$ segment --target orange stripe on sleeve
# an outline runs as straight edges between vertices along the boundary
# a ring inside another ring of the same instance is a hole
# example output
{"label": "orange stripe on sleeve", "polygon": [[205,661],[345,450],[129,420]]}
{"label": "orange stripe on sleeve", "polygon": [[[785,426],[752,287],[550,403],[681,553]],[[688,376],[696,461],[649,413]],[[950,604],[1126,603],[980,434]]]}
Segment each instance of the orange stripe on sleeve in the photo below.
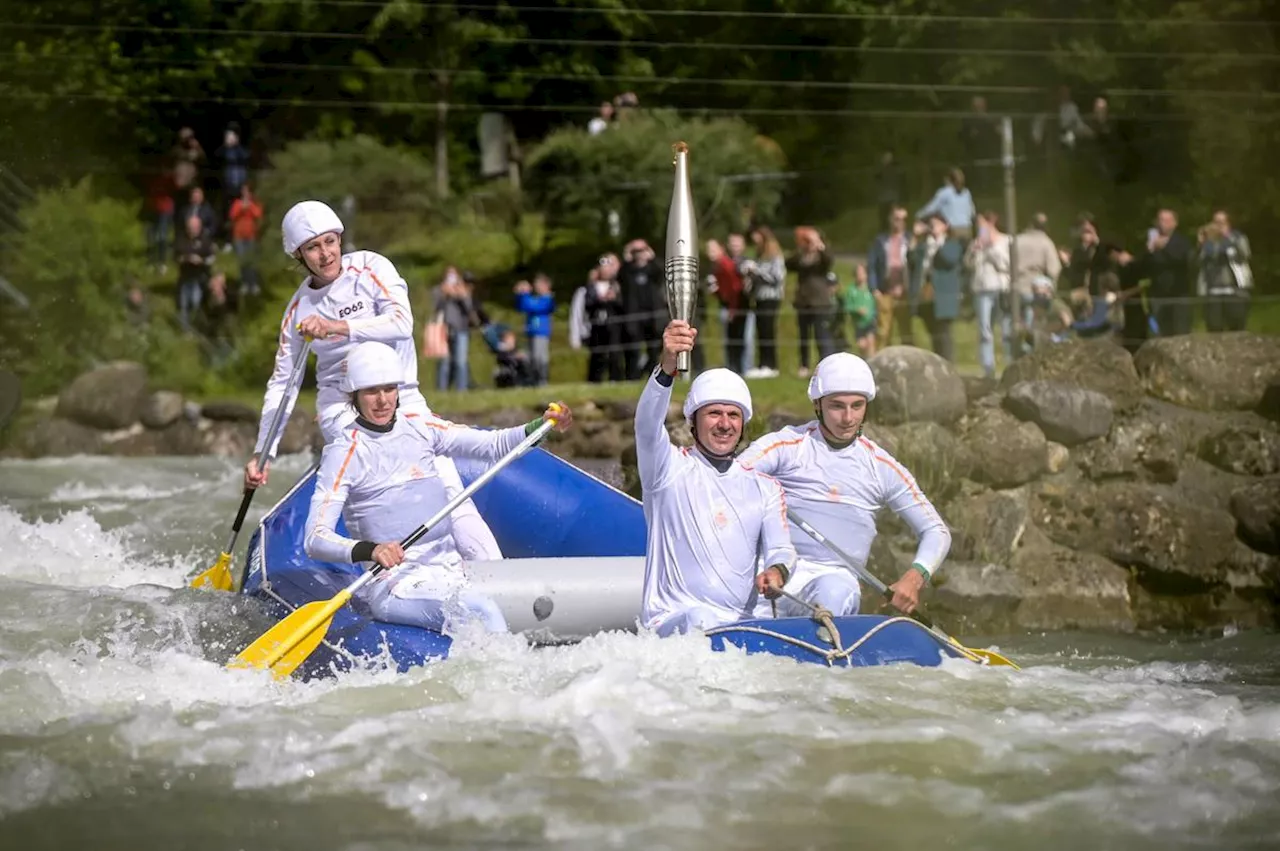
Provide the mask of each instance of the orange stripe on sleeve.
{"label": "orange stripe on sleeve", "polygon": [[877,453],[873,455],[875,460],[886,465],[895,472],[902,481],[909,489],[918,505],[923,505],[926,501],[923,495],[912,480],[906,473],[902,467],[886,456]]}
{"label": "orange stripe on sleeve", "polygon": [[387,298],[392,298],[391,294],[388,289],[380,280],[376,274],[369,268],[369,276],[373,281],[382,291]]}
{"label": "orange stripe on sleeve", "polygon": [[[809,435],[807,433],[801,437],[789,440],[781,440],[771,444],[758,452],[756,458],[757,461],[772,452],[783,447],[795,445],[802,443]],[[743,463],[742,466],[747,469],[754,469],[752,464]]]}
{"label": "orange stripe on sleeve", "polygon": [[358,433],[354,428],[352,431],[352,440],[351,445],[335,479],[333,490],[336,491],[354,454],[357,445]]}

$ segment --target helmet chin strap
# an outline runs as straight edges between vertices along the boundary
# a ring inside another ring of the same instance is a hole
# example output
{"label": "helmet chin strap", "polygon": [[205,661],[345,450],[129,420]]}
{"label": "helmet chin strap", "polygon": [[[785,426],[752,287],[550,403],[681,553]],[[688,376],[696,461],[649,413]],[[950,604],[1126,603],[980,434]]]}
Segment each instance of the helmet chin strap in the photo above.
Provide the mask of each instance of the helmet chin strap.
{"label": "helmet chin strap", "polygon": [[352,392],[350,401],[357,414],[356,420],[357,424],[368,430],[378,433],[389,433],[394,426],[396,418],[396,414],[400,406],[400,401],[397,393],[396,407],[391,418],[386,424],[380,425],[373,423],[365,417],[356,400],[356,393]]}

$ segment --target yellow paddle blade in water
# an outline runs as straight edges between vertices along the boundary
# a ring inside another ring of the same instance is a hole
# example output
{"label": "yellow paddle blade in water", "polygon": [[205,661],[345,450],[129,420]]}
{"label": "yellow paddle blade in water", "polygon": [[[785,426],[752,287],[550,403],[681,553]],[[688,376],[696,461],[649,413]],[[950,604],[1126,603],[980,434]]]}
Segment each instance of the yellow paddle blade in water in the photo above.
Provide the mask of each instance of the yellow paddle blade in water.
{"label": "yellow paddle blade in water", "polygon": [[984,660],[986,664],[993,666],[1007,666],[1017,670],[1021,670],[1020,666],[995,651],[971,648],[966,647],[954,638],[950,638],[951,643],[966,653]]}
{"label": "yellow paddle blade in water", "polygon": [[230,570],[231,554],[223,551],[211,567],[201,573],[192,580],[191,587],[199,589],[209,589],[223,591],[232,591],[234,587],[234,580]]}
{"label": "yellow paddle blade in water", "polygon": [[275,679],[285,679],[307,659],[324,638],[334,615],[351,596],[350,590],[344,590],[330,600],[309,603],[297,609],[273,627],[228,663],[227,667],[233,669],[270,669]]}

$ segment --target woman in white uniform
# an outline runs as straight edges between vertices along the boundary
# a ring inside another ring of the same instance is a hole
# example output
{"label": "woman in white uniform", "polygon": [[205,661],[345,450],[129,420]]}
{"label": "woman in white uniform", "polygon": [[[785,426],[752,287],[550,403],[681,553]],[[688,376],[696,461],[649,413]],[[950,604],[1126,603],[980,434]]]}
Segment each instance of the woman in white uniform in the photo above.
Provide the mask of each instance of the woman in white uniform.
{"label": "woman in white uniform", "polygon": [[[547,419],[556,423],[556,429],[563,432],[572,423],[572,414],[565,405],[551,404],[542,418],[523,426],[498,430],[482,430],[454,424],[428,413],[407,410],[399,405],[404,367],[396,351],[381,342],[364,342],[352,348],[342,385],[353,411],[353,420],[324,450],[305,530],[306,554],[321,561],[354,563],[374,562],[390,569],[360,592],[378,620],[443,630],[460,617],[478,619],[489,631],[507,631],[506,621],[493,601],[469,590],[464,565],[450,518],[436,525],[407,550],[398,543],[449,502],[449,489],[437,472],[436,459],[457,454],[495,463],[511,451]],[[338,517],[343,519],[351,538],[337,533]]]}
{"label": "woman in white uniform", "polygon": [[[286,420],[296,400],[296,394],[285,396],[295,356],[307,336],[314,339],[313,350],[316,356],[317,417],[326,446],[356,417],[340,384],[346,369],[346,358],[355,345],[375,340],[393,348],[404,372],[399,399],[404,411],[426,415],[431,412],[417,385],[418,362],[413,339],[413,321],[406,283],[388,259],[369,250],[342,254],[343,223],[329,206],[319,201],[303,201],[290,208],[282,222],[284,252],[303,264],[308,274],[285,309],[273,374],[268,381],[254,454],[245,465],[244,486],[250,490],[267,483],[270,460],[274,458],[279,443],[266,448],[266,461],[259,471],[256,456],[261,451],[277,409],[284,404]],[[462,552],[471,559],[499,559],[503,557],[494,537],[470,499],[456,512],[455,523]],[[463,489],[453,461],[442,457],[437,472],[454,495]]]}

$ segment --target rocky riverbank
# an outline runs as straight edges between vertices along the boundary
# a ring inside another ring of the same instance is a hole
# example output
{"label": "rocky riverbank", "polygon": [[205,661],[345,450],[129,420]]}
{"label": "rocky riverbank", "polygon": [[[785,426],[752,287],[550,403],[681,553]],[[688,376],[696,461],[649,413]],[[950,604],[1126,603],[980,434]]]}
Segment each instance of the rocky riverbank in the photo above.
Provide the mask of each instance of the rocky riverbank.
{"label": "rocky riverbank", "polygon": [[[1117,630],[1275,625],[1280,616],[1280,339],[1243,333],[1151,341],[1134,356],[1108,342],[1073,342],[1045,349],[1010,366],[998,383],[962,377],[947,363],[926,350],[904,347],[887,348],[870,361],[880,388],[866,433],[909,467],[953,529],[953,549],[930,605],[956,631],[1083,628]],[[151,390],[139,364],[114,363],[80,377],[19,427],[6,454],[28,456],[85,454],[148,455],[216,454],[238,459],[249,456],[256,433],[257,411],[236,402],[193,403],[165,390]],[[620,462],[623,486],[636,493],[631,402],[578,403],[575,430],[547,444],[551,451],[596,470]],[[912,537],[891,514],[882,515],[871,567],[882,576],[897,576],[915,548]],[[305,451],[320,439],[309,413],[295,412],[284,432],[283,452]],[[774,410],[753,423],[753,433],[812,418],[801,396],[792,410]],[[539,413],[527,408],[507,408],[460,420],[497,426],[520,424]],[[690,442],[678,403],[672,404],[667,421],[677,442]]]}

